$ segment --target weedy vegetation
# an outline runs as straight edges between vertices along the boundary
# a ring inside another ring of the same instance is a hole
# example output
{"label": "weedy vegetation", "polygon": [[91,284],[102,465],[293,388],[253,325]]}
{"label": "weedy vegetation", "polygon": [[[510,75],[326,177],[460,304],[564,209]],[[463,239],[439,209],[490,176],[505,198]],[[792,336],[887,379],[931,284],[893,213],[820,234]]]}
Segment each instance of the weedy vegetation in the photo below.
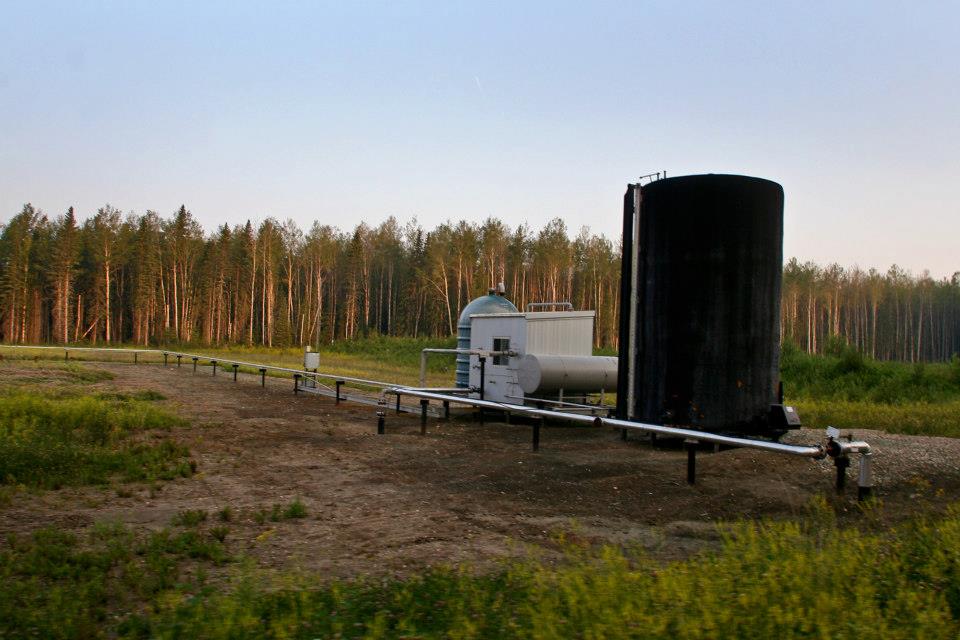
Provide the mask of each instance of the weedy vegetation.
{"label": "weedy vegetation", "polygon": [[826,356],[807,355],[787,342],[782,350],[781,371],[788,401],[797,405],[805,425],[813,427],[870,428],[915,435],[960,437],[960,358],[954,357],[950,363],[910,363],[874,361],[843,342],[833,342]]}
{"label": "weedy vegetation", "polygon": [[116,477],[124,481],[154,481],[189,476],[192,471],[186,448],[156,433],[182,423],[180,419],[148,401],[118,394],[67,396],[59,396],[22,390],[15,390],[0,396],[0,483],[52,489],[68,485],[104,484]]}
{"label": "weedy vegetation", "polygon": [[723,525],[720,547],[664,566],[635,549],[567,544],[561,562],[507,561],[494,571],[478,572],[465,567],[432,568],[407,579],[360,579],[333,581],[300,573],[264,574],[244,565],[233,571],[228,588],[213,588],[207,581],[208,570],[230,561],[223,531],[137,534],[119,525],[95,527],[86,539],[47,528],[28,537],[9,536],[0,548],[0,636],[167,638],[313,638],[322,637],[387,638],[771,638],[843,637],[874,638],[956,638],[960,628],[960,508],[934,520],[922,518],[890,530],[864,531],[838,526],[823,502],[802,522],[751,522]]}

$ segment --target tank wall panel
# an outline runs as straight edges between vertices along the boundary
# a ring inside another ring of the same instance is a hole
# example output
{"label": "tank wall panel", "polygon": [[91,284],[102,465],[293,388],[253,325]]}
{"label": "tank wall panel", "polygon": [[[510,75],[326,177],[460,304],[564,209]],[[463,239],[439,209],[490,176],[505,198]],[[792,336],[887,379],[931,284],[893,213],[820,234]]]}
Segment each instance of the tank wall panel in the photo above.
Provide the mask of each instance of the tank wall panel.
{"label": "tank wall panel", "polygon": [[783,190],[776,182],[741,176],[703,175],[666,179],[643,186],[640,218],[638,330],[635,416],[644,421],[690,425],[700,429],[750,431],[761,428],[770,404],[775,401],[779,362],[779,323],[782,258]]}
{"label": "tank wall panel", "polygon": [[595,312],[527,313],[526,353],[551,355],[592,355],[593,335]]}

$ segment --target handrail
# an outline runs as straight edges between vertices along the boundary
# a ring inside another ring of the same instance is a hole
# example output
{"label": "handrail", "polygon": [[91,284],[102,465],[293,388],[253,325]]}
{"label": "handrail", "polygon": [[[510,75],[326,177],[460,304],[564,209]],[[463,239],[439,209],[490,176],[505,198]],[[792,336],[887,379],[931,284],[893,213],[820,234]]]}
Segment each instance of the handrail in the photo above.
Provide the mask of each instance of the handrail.
{"label": "handrail", "polygon": [[556,302],[535,302],[527,303],[525,310],[530,313],[534,308],[547,307],[560,307],[564,308],[568,311],[573,311],[574,307],[572,303],[568,301],[560,301]]}

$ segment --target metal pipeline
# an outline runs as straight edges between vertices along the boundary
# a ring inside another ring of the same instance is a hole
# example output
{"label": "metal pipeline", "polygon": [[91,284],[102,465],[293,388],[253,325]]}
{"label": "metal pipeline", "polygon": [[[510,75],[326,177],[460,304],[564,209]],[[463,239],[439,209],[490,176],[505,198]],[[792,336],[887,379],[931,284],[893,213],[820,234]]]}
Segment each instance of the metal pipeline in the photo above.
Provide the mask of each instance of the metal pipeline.
{"label": "metal pipeline", "polygon": [[[620,428],[624,433],[629,429],[693,441],[748,448],[776,453],[819,459],[829,456],[837,460],[847,460],[851,454],[859,454],[858,494],[861,501],[872,493],[872,451],[868,443],[861,441],[844,441],[831,437],[825,445],[793,445],[680,428],[609,418],[533,408],[524,406],[463,397],[380,381],[318,372],[307,372],[310,376],[378,387],[382,390],[380,404],[387,394],[407,395],[427,400],[442,401],[447,408],[451,402],[470,405],[483,409],[490,409],[542,418],[553,418],[577,423]],[[127,352],[136,355],[151,353],[176,356],[179,363],[182,357],[192,357],[195,366],[199,359],[226,364],[256,368],[261,374],[263,384],[267,370],[294,374],[297,378],[306,374],[302,370],[226,359],[161,349],[126,349],[122,348],[14,345],[0,345],[0,348],[103,352]],[[455,353],[462,350],[450,349],[429,349],[425,352],[438,352]],[[483,352],[487,355],[516,355],[512,352]]]}
{"label": "metal pipeline", "polygon": [[744,447],[784,454],[820,459],[827,456],[826,448],[822,445],[795,445],[737,437],[688,429],[628,421],[624,420],[549,410],[430,392],[404,387],[385,389],[385,393],[393,394],[398,393],[424,399],[467,404],[478,408],[495,410],[536,417],[551,418],[577,423],[636,430],[661,435],[737,447]]}
{"label": "metal pipeline", "polygon": [[[869,444],[863,441],[843,441],[830,437],[825,445],[796,445],[724,435],[715,433],[624,420],[542,409],[433,392],[406,387],[395,387],[384,390],[384,394],[390,393],[409,395],[426,400],[435,400],[443,402],[446,408],[452,402],[470,405],[482,409],[489,409],[535,417],[538,425],[547,417],[576,423],[619,428],[624,433],[629,429],[682,439],[687,443],[688,457],[688,481],[692,481],[695,465],[696,445],[701,442],[759,450],[820,460],[829,456],[835,459],[839,471],[843,471],[849,464],[849,455],[859,453],[858,500],[866,500],[872,492],[872,452]],[[534,430],[534,450],[539,449],[539,429]]]}

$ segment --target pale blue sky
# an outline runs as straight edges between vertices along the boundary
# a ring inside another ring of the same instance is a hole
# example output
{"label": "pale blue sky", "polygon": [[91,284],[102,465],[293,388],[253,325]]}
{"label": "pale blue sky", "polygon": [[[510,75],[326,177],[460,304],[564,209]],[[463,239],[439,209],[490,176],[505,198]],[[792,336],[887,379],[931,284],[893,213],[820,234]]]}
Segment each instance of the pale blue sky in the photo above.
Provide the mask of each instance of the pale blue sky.
{"label": "pale blue sky", "polygon": [[707,172],[743,173],[778,180],[787,192],[785,255],[886,269],[892,263],[942,276],[960,270],[960,2],[835,2],[423,3],[53,3],[0,1],[0,220],[5,221],[28,201],[54,215],[74,204],[85,217],[107,202],[124,210],[171,212],[183,201],[210,232],[217,223],[292,217],[305,229],[315,220],[348,228],[363,220],[375,226],[390,214],[431,227],[445,219],[480,221],[489,215],[539,228],[549,217],[563,217],[573,234],[583,225],[617,239],[623,187],[639,174],[665,169],[672,175]]}

